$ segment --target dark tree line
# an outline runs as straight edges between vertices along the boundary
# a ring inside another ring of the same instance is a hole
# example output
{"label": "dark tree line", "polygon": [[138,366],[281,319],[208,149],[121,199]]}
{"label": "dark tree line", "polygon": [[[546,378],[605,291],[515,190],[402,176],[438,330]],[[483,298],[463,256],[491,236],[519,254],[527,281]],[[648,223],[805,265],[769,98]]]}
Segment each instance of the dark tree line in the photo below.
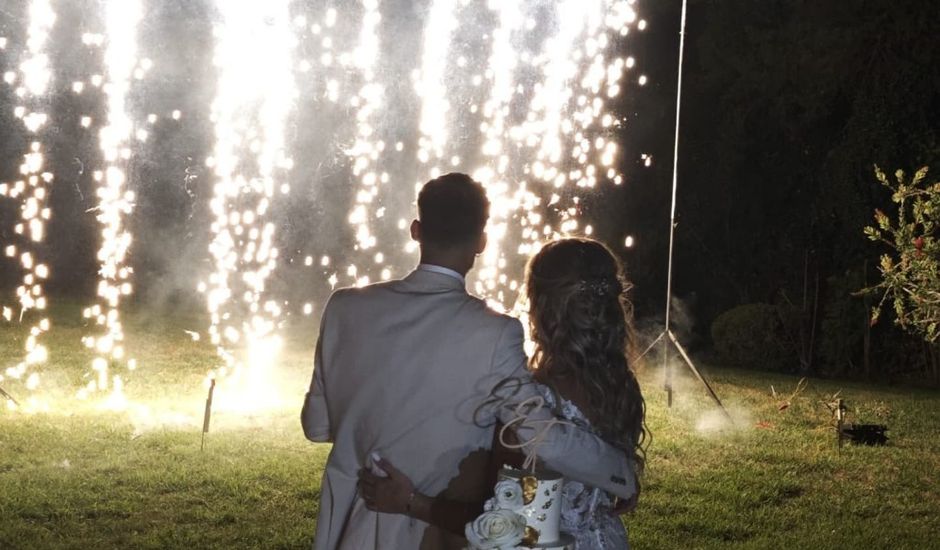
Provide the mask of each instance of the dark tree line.
{"label": "dark tree line", "polygon": [[[890,209],[889,196],[873,175],[874,163],[891,172],[900,167],[910,172],[927,164],[940,171],[937,133],[940,110],[940,48],[936,47],[936,3],[929,1],[691,0],[689,16],[679,166],[679,190],[675,285],[679,297],[691,298],[700,336],[707,336],[710,323],[722,313],[741,304],[760,303],[779,305],[781,338],[791,342],[793,370],[838,374],[852,371],[873,374],[903,373],[925,357],[922,347],[882,321],[867,337],[865,304],[852,293],[875,280],[879,248],[863,238],[863,227],[871,223],[874,208]],[[631,196],[626,196],[628,225],[657,227],[645,248],[627,257],[635,277],[651,304],[641,303],[641,309],[656,311],[665,273],[665,235],[671,168],[671,123],[679,8],[678,1],[645,6],[653,26],[640,59],[661,59],[649,71],[660,85],[632,102],[638,119],[650,118],[627,138],[635,146],[655,149],[658,165],[637,177]]]}

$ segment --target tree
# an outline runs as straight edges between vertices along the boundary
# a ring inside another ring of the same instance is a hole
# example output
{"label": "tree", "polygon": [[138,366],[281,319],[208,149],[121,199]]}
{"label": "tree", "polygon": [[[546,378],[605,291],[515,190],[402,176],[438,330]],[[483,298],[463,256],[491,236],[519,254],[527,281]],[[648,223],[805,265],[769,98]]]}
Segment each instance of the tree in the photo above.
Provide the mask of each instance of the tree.
{"label": "tree", "polygon": [[902,169],[895,172],[895,181],[890,180],[876,165],[875,172],[878,181],[892,192],[891,198],[897,209],[896,220],[879,209],[875,213],[876,226],[868,226],[863,230],[869,239],[886,244],[891,250],[881,256],[880,265],[881,280],[877,285],[867,288],[864,292],[882,294],[871,313],[871,323],[875,324],[879,319],[882,309],[889,301],[892,305],[896,323],[909,332],[919,335],[934,345],[940,336],[940,243],[937,239],[937,224],[940,219],[940,182],[927,184],[927,167],[920,168],[909,181]]}
{"label": "tree", "polygon": [[865,269],[880,252],[874,244],[858,238],[875,208],[888,202],[888,192],[871,175],[871,162],[884,166],[935,165],[940,155],[936,112],[940,109],[940,72],[934,70],[940,58],[931,24],[935,4],[921,0],[820,2],[805,0],[750,2],[691,0],[679,173],[680,182],[674,289],[680,296],[696,289],[701,296],[695,311],[700,326],[708,326],[720,313],[743,303],[805,303],[805,311],[819,311],[818,322],[809,314],[803,331],[817,339],[805,352],[808,373],[850,375],[867,374],[870,355],[874,375],[890,378],[904,374],[913,364],[906,349],[924,347],[921,342],[888,323],[866,332],[868,309],[853,292],[864,286]]}

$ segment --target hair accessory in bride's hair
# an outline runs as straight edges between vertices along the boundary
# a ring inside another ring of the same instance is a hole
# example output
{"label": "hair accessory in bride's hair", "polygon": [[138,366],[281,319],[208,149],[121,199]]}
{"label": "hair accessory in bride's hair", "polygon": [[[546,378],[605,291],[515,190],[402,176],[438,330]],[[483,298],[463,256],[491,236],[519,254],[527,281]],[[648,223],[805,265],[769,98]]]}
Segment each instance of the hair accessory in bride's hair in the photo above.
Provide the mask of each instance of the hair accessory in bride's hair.
{"label": "hair accessory in bride's hair", "polygon": [[617,281],[609,279],[593,279],[589,280],[583,280],[579,282],[578,290],[582,293],[588,293],[600,297],[604,297],[620,293],[620,285]]}

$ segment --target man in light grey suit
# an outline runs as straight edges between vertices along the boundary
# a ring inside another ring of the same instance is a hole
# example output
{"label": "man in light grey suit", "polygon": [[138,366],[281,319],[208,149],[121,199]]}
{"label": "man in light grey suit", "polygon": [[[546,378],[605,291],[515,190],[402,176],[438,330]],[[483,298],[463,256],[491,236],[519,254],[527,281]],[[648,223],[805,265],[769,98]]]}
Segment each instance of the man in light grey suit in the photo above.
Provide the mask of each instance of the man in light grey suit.
{"label": "man in light grey suit", "polygon": [[[335,292],[323,312],[312,380],[301,414],[305,436],[312,441],[334,443],[322,479],[319,516],[314,546],[317,550],[377,548],[392,550],[462,548],[464,539],[411,517],[370,512],[357,491],[357,471],[368,466],[373,452],[397,466],[414,481],[416,492],[467,502],[481,502],[492,489],[483,483],[482,469],[473,465],[473,457],[483,456],[491,446],[495,421],[509,422],[513,413],[508,406],[481,408],[498,382],[513,377],[523,382],[514,398],[516,403],[537,394],[526,369],[522,325],[517,319],[496,313],[466,291],[464,277],[486,245],[485,229],[489,205],[482,186],[464,174],[447,174],[425,184],[418,197],[419,218],[412,223],[411,234],[421,245],[421,265],[405,279]],[[537,450],[542,462],[570,478],[604,489],[626,500],[636,492],[633,463],[623,453],[582,429],[555,424]],[[532,427],[521,427],[515,431],[522,441],[532,436]],[[539,411],[532,419],[550,420],[549,411]]]}

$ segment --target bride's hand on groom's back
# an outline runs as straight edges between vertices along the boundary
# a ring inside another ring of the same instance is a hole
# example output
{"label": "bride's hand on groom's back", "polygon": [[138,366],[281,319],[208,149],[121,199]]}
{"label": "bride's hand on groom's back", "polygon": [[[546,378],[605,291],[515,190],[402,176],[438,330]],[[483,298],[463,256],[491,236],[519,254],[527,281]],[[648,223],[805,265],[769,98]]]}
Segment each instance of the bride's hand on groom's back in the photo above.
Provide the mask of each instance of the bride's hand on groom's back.
{"label": "bride's hand on groom's back", "polygon": [[410,505],[416,494],[414,486],[410,479],[386,460],[378,460],[376,465],[388,474],[386,478],[376,475],[367,469],[360,469],[358,474],[359,480],[359,492],[369,510],[378,512],[394,514],[408,514]]}

